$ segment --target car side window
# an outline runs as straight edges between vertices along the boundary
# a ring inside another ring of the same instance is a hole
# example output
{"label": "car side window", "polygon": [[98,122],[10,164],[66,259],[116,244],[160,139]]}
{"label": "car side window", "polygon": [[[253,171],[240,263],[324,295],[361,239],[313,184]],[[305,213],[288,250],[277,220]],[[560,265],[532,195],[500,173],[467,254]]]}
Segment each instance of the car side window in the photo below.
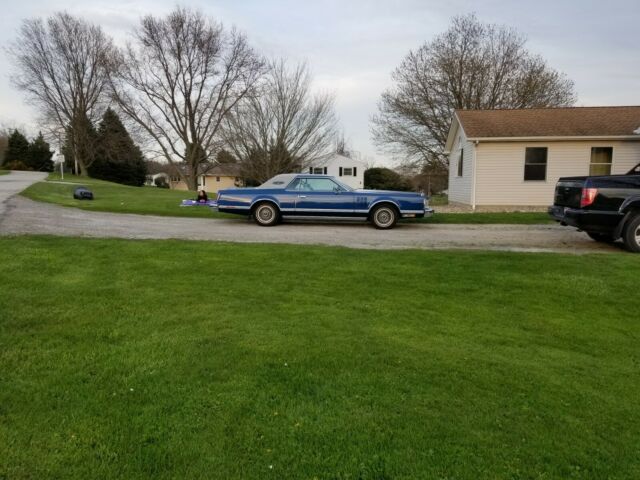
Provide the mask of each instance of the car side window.
{"label": "car side window", "polygon": [[297,186],[297,190],[301,191],[310,192],[328,192],[341,191],[344,189],[336,183],[330,179],[326,178],[301,178]]}
{"label": "car side window", "polygon": [[291,182],[286,188],[288,190],[298,190],[299,188],[301,179],[299,178],[297,178]]}

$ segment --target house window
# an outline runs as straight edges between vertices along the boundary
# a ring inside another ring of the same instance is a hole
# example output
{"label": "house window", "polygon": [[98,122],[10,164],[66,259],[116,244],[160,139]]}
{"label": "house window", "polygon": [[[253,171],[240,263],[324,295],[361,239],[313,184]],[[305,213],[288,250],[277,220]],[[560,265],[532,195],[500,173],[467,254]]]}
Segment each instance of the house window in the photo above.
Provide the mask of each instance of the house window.
{"label": "house window", "polygon": [[547,147],[527,147],[525,153],[524,181],[546,181],[547,157],[548,150]]}
{"label": "house window", "polygon": [[351,168],[343,168],[343,176],[353,176],[353,169]]}
{"label": "house window", "polygon": [[216,182],[220,182],[220,178],[218,175],[216,178]]}
{"label": "house window", "polygon": [[201,181],[202,187],[205,187],[206,185],[206,179],[205,175],[202,175],[201,177]]}
{"label": "house window", "polygon": [[605,175],[610,175],[611,171],[613,152],[613,147],[592,147],[591,152],[590,168],[589,173],[590,176]]}
{"label": "house window", "polygon": [[464,150],[462,147],[460,150],[460,155],[458,160],[457,171],[457,176],[462,178],[463,174],[464,154]]}
{"label": "house window", "polygon": [[324,173],[324,168],[322,167],[314,167],[312,170],[312,174],[323,175]]}

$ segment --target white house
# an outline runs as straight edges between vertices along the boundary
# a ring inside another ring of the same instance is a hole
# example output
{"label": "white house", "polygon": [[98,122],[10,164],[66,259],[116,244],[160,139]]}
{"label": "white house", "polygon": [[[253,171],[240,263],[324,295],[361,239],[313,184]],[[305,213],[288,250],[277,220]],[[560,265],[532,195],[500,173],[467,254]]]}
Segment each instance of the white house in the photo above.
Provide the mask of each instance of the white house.
{"label": "white house", "polygon": [[640,106],[622,107],[582,107],[506,110],[457,110],[453,117],[444,152],[449,155],[449,202],[468,205],[474,208],[486,206],[545,206],[553,204],[555,185],[559,177],[607,174],[623,174],[640,162]]}
{"label": "white house", "polygon": [[150,174],[146,176],[145,185],[150,186],[157,186],[156,184],[156,180],[160,178],[162,178],[167,185],[169,185],[169,180],[170,178],[168,174],[164,172],[159,172],[154,174]]}
{"label": "white house", "polygon": [[[308,172],[312,174],[329,175],[333,176],[342,182],[356,189],[364,188],[364,171],[366,167],[365,163],[336,153],[334,153],[323,157],[316,161],[309,167]],[[301,173],[307,173],[306,171]]]}

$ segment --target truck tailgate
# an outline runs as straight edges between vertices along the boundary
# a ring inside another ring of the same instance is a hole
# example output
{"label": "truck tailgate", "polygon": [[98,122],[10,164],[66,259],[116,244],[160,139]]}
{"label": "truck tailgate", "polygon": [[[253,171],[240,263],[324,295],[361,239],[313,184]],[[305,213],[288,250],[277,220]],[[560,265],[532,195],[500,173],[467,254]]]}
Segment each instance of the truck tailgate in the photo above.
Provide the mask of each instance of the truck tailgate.
{"label": "truck tailgate", "polygon": [[554,205],[575,208],[580,208],[580,206],[582,191],[585,181],[583,178],[561,178],[556,185],[554,201]]}

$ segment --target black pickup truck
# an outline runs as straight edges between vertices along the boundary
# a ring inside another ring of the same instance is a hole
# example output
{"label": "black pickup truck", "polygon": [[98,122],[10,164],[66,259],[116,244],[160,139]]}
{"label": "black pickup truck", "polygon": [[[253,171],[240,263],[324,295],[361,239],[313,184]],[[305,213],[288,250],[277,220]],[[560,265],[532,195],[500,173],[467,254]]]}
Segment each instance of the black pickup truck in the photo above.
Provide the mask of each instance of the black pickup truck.
{"label": "black pickup truck", "polygon": [[621,238],[629,251],[640,252],[640,163],[625,175],[618,175],[583,177],[570,177],[560,178],[556,186],[554,204],[548,210],[549,214],[563,225],[573,226],[587,233],[592,239],[602,242],[613,242]]}

